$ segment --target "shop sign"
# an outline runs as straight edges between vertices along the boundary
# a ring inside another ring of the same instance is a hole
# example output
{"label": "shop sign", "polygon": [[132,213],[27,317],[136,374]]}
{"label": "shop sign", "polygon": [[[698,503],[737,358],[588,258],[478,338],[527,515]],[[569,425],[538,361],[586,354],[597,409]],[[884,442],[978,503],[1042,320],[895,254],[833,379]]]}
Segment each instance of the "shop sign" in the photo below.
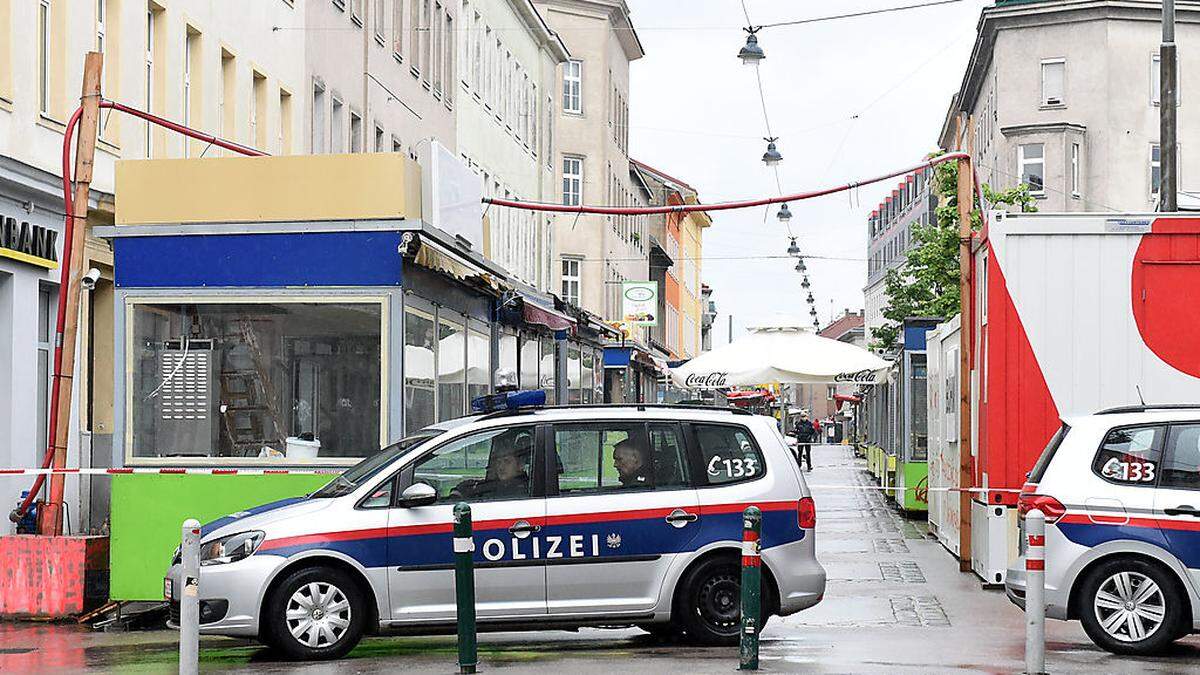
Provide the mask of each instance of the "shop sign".
{"label": "shop sign", "polygon": [[658,283],[653,281],[622,282],[622,320],[626,326],[657,326],[658,296]]}
{"label": "shop sign", "polygon": [[0,223],[0,256],[51,269],[56,268],[58,264],[56,245],[58,232],[52,229],[23,221],[18,222],[14,217],[4,217]]}

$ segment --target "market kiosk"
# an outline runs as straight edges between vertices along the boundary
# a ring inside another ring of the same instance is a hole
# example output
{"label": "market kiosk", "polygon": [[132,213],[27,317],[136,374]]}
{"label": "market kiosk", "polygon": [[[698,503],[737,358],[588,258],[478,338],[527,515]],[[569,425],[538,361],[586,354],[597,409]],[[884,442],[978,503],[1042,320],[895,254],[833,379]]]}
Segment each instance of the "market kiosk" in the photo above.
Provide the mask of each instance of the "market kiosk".
{"label": "market kiosk", "polygon": [[[430,222],[450,223],[429,210],[429,189],[422,196],[421,165],[397,153],[282,157],[130,161],[117,164],[116,224],[101,233],[112,240],[115,261],[114,468],[186,467],[189,474],[141,472],[113,476],[111,516],[111,598],[121,600],[161,600],[162,578],[186,517],[206,521],[274,500],[309,493],[339,471],[426,424],[467,414],[471,398],[490,392],[494,368],[504,365],[553,392],[561,370],[582,399],[585,354],[592,371],[601,358],[598,346],[578,343],[572,317],[529,292],[521,292],[482,253],[485,233],[446,232]],[[459,200],[479,222],[479,196],[468,191]],[[597,380],[587,371],[588,399]]]}

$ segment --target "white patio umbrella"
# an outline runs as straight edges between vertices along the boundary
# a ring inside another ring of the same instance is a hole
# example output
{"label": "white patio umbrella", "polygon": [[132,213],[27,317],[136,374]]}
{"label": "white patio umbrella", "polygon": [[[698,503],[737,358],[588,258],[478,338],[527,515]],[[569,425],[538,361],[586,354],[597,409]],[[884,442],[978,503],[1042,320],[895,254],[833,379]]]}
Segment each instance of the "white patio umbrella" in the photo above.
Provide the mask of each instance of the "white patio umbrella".
{"label": "white patio umbrella", "polygon": [[691,389],[707,389],[754,385],[778,382],[782,384],[871,384],[883,381],[890,363],[867,350],[852,344],[818,336],[810,330],[790,326],[758,328],[727,345],[702,354],[679,367],[671,369],[672,380],[679,386]]}

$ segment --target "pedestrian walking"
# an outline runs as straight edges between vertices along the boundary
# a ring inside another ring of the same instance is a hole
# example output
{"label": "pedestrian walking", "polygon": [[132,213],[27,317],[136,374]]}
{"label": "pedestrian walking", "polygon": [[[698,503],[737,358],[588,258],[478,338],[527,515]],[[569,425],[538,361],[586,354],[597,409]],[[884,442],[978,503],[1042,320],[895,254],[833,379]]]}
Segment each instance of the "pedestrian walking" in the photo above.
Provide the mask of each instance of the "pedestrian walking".
{"label": "pedestrian walking", "polygon": [[816,439],[816,433],[812,424],[807,415],[802,413],[797,423],[794,431],[797,441],[797,460],[799,464],[806,467],[807,472],[812,470],[811,447],[812,442]]}

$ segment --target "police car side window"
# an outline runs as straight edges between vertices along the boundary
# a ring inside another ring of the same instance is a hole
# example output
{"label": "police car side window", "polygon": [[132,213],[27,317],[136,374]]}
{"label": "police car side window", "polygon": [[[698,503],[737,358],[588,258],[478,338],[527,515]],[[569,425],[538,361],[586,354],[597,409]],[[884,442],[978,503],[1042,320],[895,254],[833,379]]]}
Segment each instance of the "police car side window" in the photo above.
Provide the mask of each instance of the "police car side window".
{"label": "police car side window", "polygon": [[439,503],[529,498],[531,494],[534,426],[491,429],[454,440],[438,448],[416,463],[413,473],[413,482],[425,482],[436,489]]}
{"label": "police car side window", "polygon": [[600,422],[583,424],[559,424],[554,427],[554,448],[559,494],[567,494],[600,491],[649,488],[654,486],[651,462],[643,441],[643,425],[636,423],[614,422]]}
{"label": "police car side window", "polygon": [[1096,454],[1093,464],[1093,471],[1108,482],[1122,485],[1141,486],[1154,486],[1159,477],[1163,428],[1159,426],[1115,428],[1108,432]]}
{"label": "police car side window", "polygon": [[700,454],[702,465],[699,473],[704,477],[698,482],[702,485],[721,485],[757,479],[765,473],[765,466],[760,452],[750,432],[742,427],[723,425],[692,424]]}
{"label": "police car side window", "polygon": [[649,428],[651,455],[656,489],[686,488],[690,486],[688,482],[686,453],[679,426],[673,423],[650,423]]}
{"label": "police car side window", "polygon": [[1161,467],[1161,481],[1159,486],[1163,488],[1195,490],[1200,490],[1200,424],[1172,425]]}

